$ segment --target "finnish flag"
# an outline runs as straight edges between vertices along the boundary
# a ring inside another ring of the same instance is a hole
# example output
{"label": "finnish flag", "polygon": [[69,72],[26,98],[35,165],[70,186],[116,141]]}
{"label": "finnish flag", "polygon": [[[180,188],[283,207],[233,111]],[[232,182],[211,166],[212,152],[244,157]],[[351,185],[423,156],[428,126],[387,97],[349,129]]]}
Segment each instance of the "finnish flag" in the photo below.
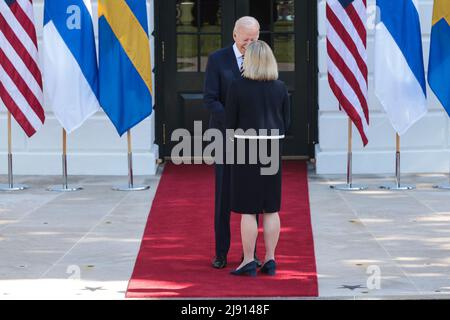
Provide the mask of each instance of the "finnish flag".
{"label": "finnish flag", "polygon": [[66,131],[70,133],[82,125],[84,121],[99,110],[98,89],[98,68],[92,17],[92,9],[90,0],[45,0],[44,11],[43,45],[44,77],[44,104],[51,107],[56,117]]}
{"label": "finnish flag", "polygon": [[375,47],[375,93],[384,108],[391,123],[398,134],[402,135],[415,123],[427,113],[426,88],[419,12],[417,2],[413,0],[377,0],[379,19],[376,26]]}

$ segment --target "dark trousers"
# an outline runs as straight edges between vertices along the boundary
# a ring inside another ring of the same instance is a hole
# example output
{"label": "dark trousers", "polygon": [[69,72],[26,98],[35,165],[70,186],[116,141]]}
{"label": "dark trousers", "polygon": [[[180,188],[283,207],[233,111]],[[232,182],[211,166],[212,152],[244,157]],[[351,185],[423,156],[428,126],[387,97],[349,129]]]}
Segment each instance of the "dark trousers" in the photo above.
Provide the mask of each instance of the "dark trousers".
{"label": "dark trousers", "polygon": [[214,221],[215,229],[216,256],[226,257],[230,247],[230,239],[231,235],[230,230],[230,183],[231,171],[230,165],[224,164],[215,164],[215,217]]}

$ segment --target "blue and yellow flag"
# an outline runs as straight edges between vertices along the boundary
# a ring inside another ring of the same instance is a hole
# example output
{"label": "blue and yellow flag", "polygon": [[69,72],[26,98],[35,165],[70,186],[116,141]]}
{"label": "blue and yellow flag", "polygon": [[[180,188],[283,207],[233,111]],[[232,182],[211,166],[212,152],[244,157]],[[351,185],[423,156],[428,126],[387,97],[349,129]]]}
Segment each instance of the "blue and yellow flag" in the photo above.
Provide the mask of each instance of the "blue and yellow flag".
{"label": "blue and yellow flag", "polygon": [[120,136],[150,115],[152,110],[152,74],[146,5],[146,0],[98,0],[99,29],[99,88],[100,104],[116,128]]}
{"label": "blue and yellow flag", "polygon": [[428,81],[431,88],[450,116],[450,0],[435,0],[432,26],[430,50],[430,56],[428,76]]}

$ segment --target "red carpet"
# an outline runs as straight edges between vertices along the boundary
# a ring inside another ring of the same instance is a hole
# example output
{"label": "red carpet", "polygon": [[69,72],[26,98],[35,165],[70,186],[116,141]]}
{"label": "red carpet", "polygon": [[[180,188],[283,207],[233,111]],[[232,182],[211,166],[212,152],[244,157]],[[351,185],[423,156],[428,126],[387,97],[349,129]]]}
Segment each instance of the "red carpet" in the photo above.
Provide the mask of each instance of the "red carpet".
{"label": "red carpet", "polygon": [[[280,214],[282,228],[276,254],[277,264],[277,275],[273,277],[258,274],[256,278],[231,276],[229,272],[238,266],[242,250],[241,246],[239,226],[240,216],[232,213],[232,244],[228,257],[228,267],[221,270],[212,269],[211,263],[214,253],[214,233],[213,229],[214,207],[214,167],[204,165],[188,165],[178,166],[166,164],[150,213],[133,274],[128,287],[127,298],[175,298],[198,297],[206,298],[229,297],[295,297],[318,296],[318,289],[309,203],[306,166],[305,162],[289,161],[283,163],[283,202]],[[261,229],[258,241],[258,256],[264,259],[264,245]]]}

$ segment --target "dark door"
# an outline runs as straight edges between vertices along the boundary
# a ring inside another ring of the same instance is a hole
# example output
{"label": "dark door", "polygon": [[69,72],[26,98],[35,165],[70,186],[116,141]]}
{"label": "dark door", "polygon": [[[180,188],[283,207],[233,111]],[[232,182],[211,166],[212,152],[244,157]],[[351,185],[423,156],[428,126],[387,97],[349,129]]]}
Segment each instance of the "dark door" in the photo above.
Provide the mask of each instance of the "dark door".
{"label": "dark door", "polygon": [[185,128],[194,140],[194,121],[202,121],[203,132],[208,128],[209,115],[202,102],[204,74],[209,53],[233,43],[232,35],[235,19],[245,15],[251,15],[258,19],[261,25],[260,39],[266,41],[272,48],[279,63],[280,79],[286,83],[291,97],[292,113],[292,124],[285,141],[284,156],[311,156],[312,134],[315,130],[316,124],[314,120],[315,70],[311,65],[314,61],[311,57],[315,27],[310,15],[316,1],[294,0],[195,0],[191,1],[177,0],[161,0],[156,2],[155,14],[157,47],[156,78],[156,135],[161,157],[170,157],[171,151],[176,142],[171,142],[171,134],[176,129]]}

